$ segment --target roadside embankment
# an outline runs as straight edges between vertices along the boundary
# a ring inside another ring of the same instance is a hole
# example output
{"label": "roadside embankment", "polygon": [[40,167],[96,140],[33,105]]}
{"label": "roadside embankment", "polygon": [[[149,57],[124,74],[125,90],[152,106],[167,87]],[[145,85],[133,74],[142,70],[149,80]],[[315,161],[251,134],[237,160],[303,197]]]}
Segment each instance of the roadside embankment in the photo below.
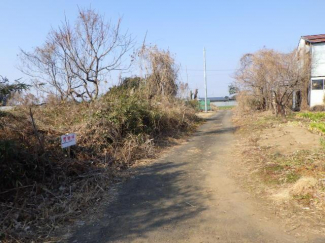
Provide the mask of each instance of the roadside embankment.
{"label": "roadside embankment", "polygon": [[[0,240],[17,241],[44,241],[60,226],[73,222],[82,214],[99,203],[103,195],[112,183],[119,182],[128,177],[128,168],[134,164],[139,159],[155,157],[158,150],[169,144],[169,139],[178,138],[195,130],[199,120],[195,114],[195,110],[185,102],[174,97],[157,97],[150,99],[140,91],[120,88],[112,88],[108,93],[96,101],[79,103],[71,102],[58,102],[39,107],[18,107],[9,112],[0,111],[0,234]],[[60,147],[60,136],[67,133],[77,133],[77,146],[71,147],[71,152]]]}
{"label": "roadside embankment", "polygon": [[323,114],[306,112],[290,114],[287,118],[278,118],[268,112],[260,113],[243,114],[237,115],[234,119],[235,124],[240,128],[236,132],[238,141],[234,153],[242,159],[237,162],[242,164],[245,169],[237,175],[244,183],[257,197],[261,197],[267,199],[271,207],[274,207],[275,214],[277,214],[298,234],[302,234],[303,230],[309,231],[316,234],[325,234],[325,226],[323,222],[325,203],[325,156],[323,132],[321,128],[314,124],[323,124],[324,120]]}

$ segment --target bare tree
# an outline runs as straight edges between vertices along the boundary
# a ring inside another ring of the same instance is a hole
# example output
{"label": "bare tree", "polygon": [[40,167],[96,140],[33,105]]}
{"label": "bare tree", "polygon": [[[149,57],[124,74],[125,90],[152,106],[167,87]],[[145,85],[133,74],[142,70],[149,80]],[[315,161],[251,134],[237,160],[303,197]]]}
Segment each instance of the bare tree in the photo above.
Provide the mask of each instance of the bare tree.
{"label": "bare tree", "polygon": [[[288,104],[292,104],[291,100],[294,91],[301,89],[302,85],[302,78],[303,76],[301,70],[298,65],[297,57],[296,52],[292,52],[288,54],[281,54],[279,58],[280,59],[276,59],[274,63],[274,74],[277,77],[274,82],[272,86],[272,92],[274,96],[274,100],[276,105],[275,110],[276,115],[280,114],[282,116],[286,114],[286,109],[285,109]],[[273,58],[278,58],[276,56]]]}
{"label": "bare tree", "polygon": [[141,62],[141,68],[145,70],[146,74],[145,81],[146,79],[146,86],[148,90],[149,96],[161,95],[164,96],[176,96],[178,89],[178,83],[177,85],[179,66],[175,64],[175,61],[169,51],[159,50],[157,46],[149,47],[143,46],[139,53],[140,58]]}
{"label": "bare tree", "polygon": [[265,70],[264,66],[260,64],[264,58],[262,53],[260,52],[253,54],[245,54],[240,60],[240,69],[236,72],[235,76],[236,80],[236,84],[242,91],[246,91],[246,93],[251,93],[254,97],[256,101],[256,109],[267,109],[268,105],[267,101],[269,100],[269,94],[267,92],[268,90],[267,85],[268,87],[267,80],[263,77],[265,77]]}
{"label": "bare tree", "polygon": [[192,98],[188,96],[189,92],[189,87],[188,83],[184,82],[181,82],[181,80],[178,84],[178,91],[177,96],[181,99],[189,99],[191,100]]}
{"label": "bare tree", "polygon": [[118,20],[116,25],[106,22],[104,18],[92,9],[79,10],[78,19],[72,27],[66,19],[58,29],[54,29],[50,32],[44,45],[36,48],[31,52],[21,51],[21,58],[22,64],[20,69],[26,74],[33,78],[34,83],[43,91],[52,93],[55,92],[44,85],[49,84],[61,98],[63,100],[70,98],[74,99],[93,100],[98,97],[100,90],[100,85],[111,71],[128,69],[129,65],[124,58],[133,46],[133,38],[126,32],[121,34],[121,19]]}
{"label": "bare tree", "polygon": [[252,54],[247,54],[242,57],[240,69],[237,71],[236,76],[237,83],[240,87],[240,89],[254,96],[258,102],[255,103],[261,109],[265,110],[273,108],[277,116],[279,114],[283,116],[286,114],[286,108],[290,102],[293,92],[300,89],[304,75],[303,71],[299,66],[297,59],[297,55],[295,52],[287,53],[282,53],[271,50],[264,49]]}
{"label": "bare tree", "polygon": [[309,108],[309,104],[308,97],[310,90],[311,69],[311,57],[310,53],[302,52],[298,51],[297,55],[301,76],[302,82],[301,89],[297,92],[299,92],[298,98],[300,95],[300,105],[300,109],[304,110]]}
{"label": "bare tree", "polygon": [[194,95],[193,99],[196,100],[197,100],[198,96],[198,89],[195,89]]}
{"label": "bare tree", "polygon": [[24,73],[31,77],[33,83],[37,89],[48,94],[55,94],[60,97],[61,100],[65,100],[70,97],[74,98],[72,90],[77,88],[78,82],[75,78],[71,71],[68,67],[67,63],[68,59],[64,54],[60,53],[59,47],[48,37],[47,41],[42,47],[38,47],[34,49],[33,53],[29,53],[22,50],[20,55],[21,65],[20,70]]}

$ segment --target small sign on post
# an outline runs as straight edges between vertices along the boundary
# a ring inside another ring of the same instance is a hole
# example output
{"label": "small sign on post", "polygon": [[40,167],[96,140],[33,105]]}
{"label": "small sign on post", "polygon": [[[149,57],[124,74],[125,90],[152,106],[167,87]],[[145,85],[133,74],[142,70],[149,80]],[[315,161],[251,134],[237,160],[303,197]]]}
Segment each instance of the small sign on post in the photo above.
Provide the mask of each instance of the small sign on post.
{"label": "small sign on post", "polygon": [[76,134],[74,133],[69,133],[71,134],[62,135],[61,138],[61,146],[62,148],[66,148],[72,146],[72,145],[76,145]]}

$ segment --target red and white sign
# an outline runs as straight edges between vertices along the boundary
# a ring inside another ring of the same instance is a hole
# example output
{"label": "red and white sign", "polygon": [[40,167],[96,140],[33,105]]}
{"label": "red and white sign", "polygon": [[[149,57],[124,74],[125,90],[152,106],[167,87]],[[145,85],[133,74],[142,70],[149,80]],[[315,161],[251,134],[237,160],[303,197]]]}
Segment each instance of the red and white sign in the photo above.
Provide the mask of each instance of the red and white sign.
{"label": "red and white sign", "polygon": [[76,145],[76,134],[74,133],[69,133],[71,134],[62,135],[61,138],[61,147],[64,148],[74,145]]}

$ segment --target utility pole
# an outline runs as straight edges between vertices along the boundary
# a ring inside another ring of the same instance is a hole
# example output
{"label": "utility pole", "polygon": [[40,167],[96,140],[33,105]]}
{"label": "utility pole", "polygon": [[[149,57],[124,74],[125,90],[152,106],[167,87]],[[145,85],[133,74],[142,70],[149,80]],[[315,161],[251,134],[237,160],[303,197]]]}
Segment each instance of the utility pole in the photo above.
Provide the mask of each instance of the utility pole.
{"label": "utility pole", "polygon": [[207,106],[207,83],[206,68],[206,52],[204,47],[203,51],[204,61],[204,78],[205,86],[204,84],[205,90],[205,112],[207,112],[208,111]]}

